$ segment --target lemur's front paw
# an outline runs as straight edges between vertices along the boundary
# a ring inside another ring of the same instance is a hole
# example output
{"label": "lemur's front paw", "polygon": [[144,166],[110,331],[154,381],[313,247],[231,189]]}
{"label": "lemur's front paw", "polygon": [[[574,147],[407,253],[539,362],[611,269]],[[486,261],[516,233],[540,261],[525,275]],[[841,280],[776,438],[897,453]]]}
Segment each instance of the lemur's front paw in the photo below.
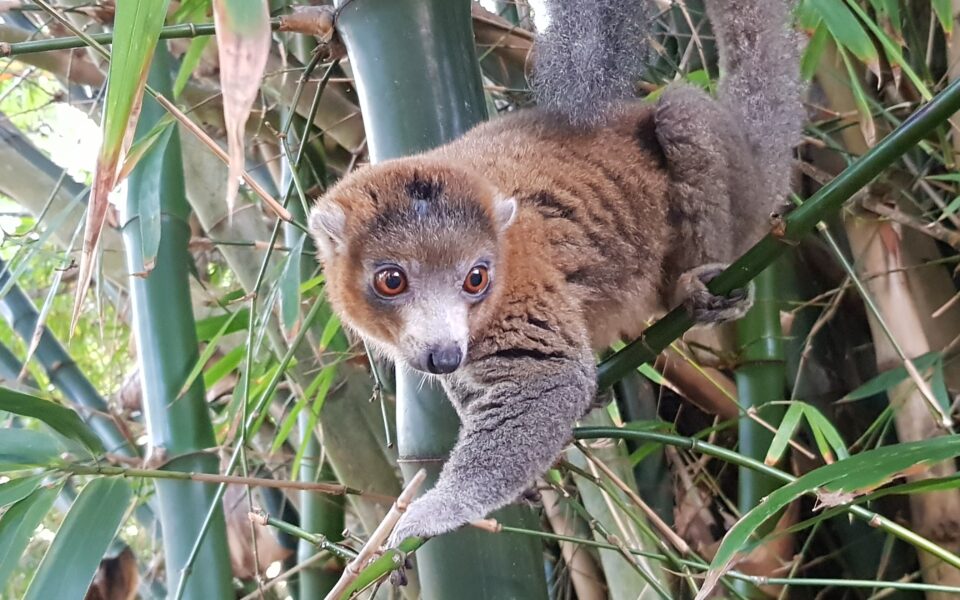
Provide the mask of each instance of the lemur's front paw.
{"label": "lemur's front paw", "polygon": [[395,547],[406,538],[411,537],[429,538],[452,531],[484,515],[476,515],[477,511],[471,510],[457,499],[443,494],[436,494],[432,491],[411,503],[398,522],[387,542],[387,547]]}
{"label": "lemur's front paw", "polygon": [[724,270],[727,265],[716,263],[711,263],[690,270],[682,274],[678,283],[680,296],[683,300],[685,306],[697,323],[716,323],[739,319],[749,310],[753,303],[753,285],[735,290],[728,296],[719,296],[712,293],[707,289],[707,284]]}

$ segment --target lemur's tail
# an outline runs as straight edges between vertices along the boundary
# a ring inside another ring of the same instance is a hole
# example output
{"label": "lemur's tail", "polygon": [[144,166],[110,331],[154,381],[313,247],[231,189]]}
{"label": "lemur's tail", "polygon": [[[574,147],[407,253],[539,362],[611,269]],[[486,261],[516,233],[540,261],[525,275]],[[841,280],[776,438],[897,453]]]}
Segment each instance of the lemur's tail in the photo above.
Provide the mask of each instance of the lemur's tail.
{"label": "lemur's tail", "polygon": [[[793,0],[706,0],[707,9],[720,51],[721,78],[719,97],[742,127],[743,133],[755,151],[761,168],[782,180],[770,193],[782,198],[790,181],[782,175],[789,171],[792,149],[799,141],[804,116],[801,101],[798,36],[790,29],[790,14]],[[545,0],[551,23],[537,38],[533,83],[540,105],[568,118],[573,124],[588,125],[601,121],[620,100],[634,97],[634,87],[651,59],[648,38],[651,29],[653,0]]]}
{"label": "lemur's tail", "polygon": [[782,174],[790,172],[794,147],[799,143],[805,116],[801,100],[802,84],[800,72],[800,38],[790,27],[791,0],[707,0],[706,7],[720,53],[719,99],[742,126],[742,132],[754,151],[758,166],[766,175],[771,189],[767,190],[771,198],[784,198],[789,189],[790,179]]}
{"label": "lemur's tail", "polygon": [[536,39],[533,83],[539,105],[566,117],[574,124],[588,125],[600,122],[618,101],[635,96],[634,87],[648,65],[650,57],[648,36],[652,18],[650,12],[652,0],[545,0],[550,24]]}

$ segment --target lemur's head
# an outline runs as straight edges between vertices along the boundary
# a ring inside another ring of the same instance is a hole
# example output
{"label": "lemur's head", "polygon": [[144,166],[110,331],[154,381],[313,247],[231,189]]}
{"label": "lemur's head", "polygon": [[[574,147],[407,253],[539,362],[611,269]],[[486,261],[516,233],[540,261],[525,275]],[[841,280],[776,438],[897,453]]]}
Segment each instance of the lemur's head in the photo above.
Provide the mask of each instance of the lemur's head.
{"label": "lemur's head", "polygon": [[343,321],[381,352],[418,370],[435,374],[451,373],[465,361],[471,336],[482,324],[498,291],[498,272],[503,270],[501,251],[503,235],[513,220],[517,209],[515,200],[499,193],[488,181],[473,172],[411,157],[364,168],[342,180],[318,201],[308,219],[324,265],[328,298]]}

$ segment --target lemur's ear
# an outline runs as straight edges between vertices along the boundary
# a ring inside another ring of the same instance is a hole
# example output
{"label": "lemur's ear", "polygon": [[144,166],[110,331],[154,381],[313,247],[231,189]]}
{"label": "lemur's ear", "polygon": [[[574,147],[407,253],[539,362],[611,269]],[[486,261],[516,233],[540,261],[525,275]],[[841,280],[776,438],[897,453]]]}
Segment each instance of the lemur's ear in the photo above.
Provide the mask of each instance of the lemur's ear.
{"label": "lemur's ear", "polygon": [[344,245],[346,222],[346,216],[342,207],[337,202],[321,200],[314,205],[311,211],[308,222],[309,228],[317,246],[324,256],[332,256]]}
{"label": "lemur's ear", "polygon": [[494,200],[493,212],[496,225],[499,232],[505,231],[512,223],[516,215],[517,208],[517,204],[514,197],[509,197],[498,194]]}

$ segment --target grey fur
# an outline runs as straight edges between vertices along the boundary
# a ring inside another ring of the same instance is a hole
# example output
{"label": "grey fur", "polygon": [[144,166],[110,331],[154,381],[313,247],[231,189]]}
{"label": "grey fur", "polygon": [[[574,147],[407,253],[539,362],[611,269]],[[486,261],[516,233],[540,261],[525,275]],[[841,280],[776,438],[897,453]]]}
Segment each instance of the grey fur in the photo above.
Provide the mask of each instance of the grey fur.
{"label": "grey fur", "polygon": [[535,67],[532,82],[539,105],[566,118],[576,125],[593,125],[601,122],[613,112],[622,100],[635,96],[635,85],[650,63],[650,48],[651,0],[545,0],[550,20],[549,27],[537,37],[534,53]]}
{"label": "grey fur", "polygon": [[514,501],[524,493],[534,479],[550,468],[571,438],[570,425],[587,411],[596,392],[596,376],[593,355],[584,337],[580,347],[570,355],[551,359],[490,357],[471,364],[467,371],[443,378],[444,385],[462,420],[457,444],[444,466],[436,486],[412,503],[389,539],[388,546],[394,546],[410,535],[431,536],[447,532],[469,522],[484,518],[491,512]]}

